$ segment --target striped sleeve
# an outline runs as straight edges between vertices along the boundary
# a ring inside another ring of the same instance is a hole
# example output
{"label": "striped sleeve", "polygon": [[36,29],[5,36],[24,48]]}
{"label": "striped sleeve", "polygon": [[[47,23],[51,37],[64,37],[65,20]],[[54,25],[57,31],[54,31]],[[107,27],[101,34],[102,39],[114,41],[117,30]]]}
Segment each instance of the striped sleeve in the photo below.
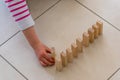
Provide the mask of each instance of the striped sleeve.
{"label": "striped sleeve", "polygon": [[24,30],[34,25],[34,22],[32,18],[27,5],[26,0],[5,0],[5,4],[6,3],[8,8],[9,8],[10,13],[11,13],[15,20],[18,24],[18,25],[22,31],[23,30]]}

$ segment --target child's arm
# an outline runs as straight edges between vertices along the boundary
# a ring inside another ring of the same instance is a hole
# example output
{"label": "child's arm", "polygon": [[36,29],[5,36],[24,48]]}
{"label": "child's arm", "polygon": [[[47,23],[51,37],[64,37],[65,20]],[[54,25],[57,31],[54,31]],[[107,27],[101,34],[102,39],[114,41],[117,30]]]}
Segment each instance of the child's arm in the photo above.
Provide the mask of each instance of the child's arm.
{"label": "child's arm", "polygon": [[36,34],[36,33],[33,26],[34,24],[34,22],[28,9],[28,7],[25,0],[5,0],[5,4],[6,2],[8,9],[9,7],[9,10],[17,23],[19,27],[23,32],[28,41],[33,48],[35,52],[38,57],[38,60],[39,58],[41,64],[44,66],[49,66],[54,64],[54,59],[50,56],[49,55],[50,51],[51,52],[49,48],[43,44],[41,42]]}
{"label": "child's arm", "polygon": [[14,18],[16,22],[17,22],[20,29],[23,30],[27,29],[29,27],[34,25],[34,22],[29,11],[28,7],[26,3],[26,0],[5,0],[5,4],[6,2],[8,9],[9,7],[9,10]]}

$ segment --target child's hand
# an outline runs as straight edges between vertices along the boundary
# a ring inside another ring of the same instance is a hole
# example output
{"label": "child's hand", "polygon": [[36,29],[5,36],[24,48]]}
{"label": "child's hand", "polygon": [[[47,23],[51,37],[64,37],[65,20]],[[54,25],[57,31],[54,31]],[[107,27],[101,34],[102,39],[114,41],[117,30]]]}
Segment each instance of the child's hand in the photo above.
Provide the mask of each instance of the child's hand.
{"label": "child's hand", "polygon": [[55,61],[54,62],[54,58],[52,58],[50,54],[51,54],[51,50],[46,46],[43,44],[42,43],[39,39],[38,36],[37,36],[33,26],[31,26],[31,27],[25,30],[23,30],[23,32],[26,38],[30,44],[31,46],[34,50],[40,62],[43,66],[49,66],[54,65]]}
{"label": "child's hand", "polygon": [[50,56],[51,52],[51,51],[48,47],[43,44],[40,44],[36,47],[35,52],[37,54],[38,58],[39,59],[41,64],[43,65],[41,66],[47,67],[45,66],[50,66],[54,65],[55,62],[53,57]]}

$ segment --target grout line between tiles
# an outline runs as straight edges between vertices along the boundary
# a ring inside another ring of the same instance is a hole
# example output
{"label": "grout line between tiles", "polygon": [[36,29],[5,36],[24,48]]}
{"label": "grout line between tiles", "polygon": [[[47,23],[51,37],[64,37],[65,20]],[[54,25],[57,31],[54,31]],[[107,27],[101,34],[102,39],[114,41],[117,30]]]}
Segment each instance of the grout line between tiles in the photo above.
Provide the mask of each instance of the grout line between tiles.
{"label": "grout line between tiles", "polygon": [[118,28],[114,25],[108,21],[104,18],[99,15],[95,12],[83,4],[77,0],[75,0],[76,2],[91,12],[106,22],[114,28],[118,30],[119,32],[120,30],[119,28]]}
{"label": "grout line between tiles", "polygon": [[59,0],[51,6],[41,14],[37,17],[34,19],[36,22],[37,19],[48,11],[60,2],[62,0]]}
{"label": "grout line between tiles", "polygon": [[30,80],[25,76],[16,68],[6,59],[1,55],[0,56],[3,60],[4,60],[16,71],[24,78],[27,80]]}
{"label": "grout line between tiles", "polygon": [[12,38],[20,32],[21,31],[18,31],[9,38],[1,44],[0,43],[0,47],[3,45]]}
{"label": "grout line between tiles", "polygon": [[107,80],[110,80],[120,69],[119,67]]}

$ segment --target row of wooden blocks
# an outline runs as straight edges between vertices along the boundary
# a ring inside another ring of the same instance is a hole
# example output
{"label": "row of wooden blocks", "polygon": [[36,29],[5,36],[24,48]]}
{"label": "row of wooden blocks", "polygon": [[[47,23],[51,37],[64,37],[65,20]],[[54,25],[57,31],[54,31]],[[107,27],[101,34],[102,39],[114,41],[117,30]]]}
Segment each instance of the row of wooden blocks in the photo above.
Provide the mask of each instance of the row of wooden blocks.
{"label": "row of wooden blocks", "polygon": [[56,55],[55,53],[55,49],[53,49],[53,55],[55,59],[55,64],[57,72],[58,71],[62,71],[63,67],[67,66],[67,64],[73,61],[74,57],[77,57],[78,55],[78,53],[82,53],[83,51],[83,46],[86,47],[90,46],[89,45],[89,43],[93,43],[94,41],[94,39],[98,38],[99,35],[102,35],[103,31],[103,23],[101,21],[97,21],[96,24],[92,25],[93,26],[89,28],[88,31],[83,33],[83,38],[81,39],[82,38],[77,38],[76,41],[76,43],[73,43],[71,46],[71,50],[70,48],[66,49],[66,53],[62,52],[61,51],[60,55]]}

